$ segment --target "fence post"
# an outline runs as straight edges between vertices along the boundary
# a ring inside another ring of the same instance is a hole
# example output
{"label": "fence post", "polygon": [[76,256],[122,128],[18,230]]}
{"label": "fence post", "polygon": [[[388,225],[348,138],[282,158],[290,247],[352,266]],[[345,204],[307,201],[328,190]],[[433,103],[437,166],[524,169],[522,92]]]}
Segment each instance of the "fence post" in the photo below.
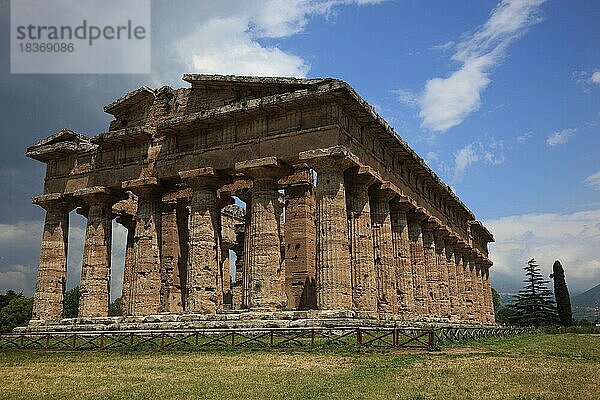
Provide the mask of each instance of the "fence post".
{"label": "fence post", "polygon": [[357,328],[356,331],[356,338],[357,344],[359,347],[362,346],[362,332],[360,328]]}
{"label": "fence post", "polygon": [[429,345],[429,350],[433,350],[435,347],[435,331],[434,329],[430,329],[429,332],[429,341],[428,339]]}

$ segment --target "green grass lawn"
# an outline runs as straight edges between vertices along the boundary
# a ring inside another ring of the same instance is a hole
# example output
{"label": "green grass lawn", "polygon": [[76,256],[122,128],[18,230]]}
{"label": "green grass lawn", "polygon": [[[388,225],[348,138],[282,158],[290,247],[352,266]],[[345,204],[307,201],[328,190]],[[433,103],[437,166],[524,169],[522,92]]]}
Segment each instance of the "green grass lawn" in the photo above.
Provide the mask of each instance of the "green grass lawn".
{"label": "green grass lawn", "polygon": [[549,335],[539,334],[477,341],[431,353],[415,353],[401,352],[377,353],[318,351],[280,351],[144,352],[55,352],[9,351],[0,352],[0,399],[234,399],[368,399],[600,399],[600,335]]}

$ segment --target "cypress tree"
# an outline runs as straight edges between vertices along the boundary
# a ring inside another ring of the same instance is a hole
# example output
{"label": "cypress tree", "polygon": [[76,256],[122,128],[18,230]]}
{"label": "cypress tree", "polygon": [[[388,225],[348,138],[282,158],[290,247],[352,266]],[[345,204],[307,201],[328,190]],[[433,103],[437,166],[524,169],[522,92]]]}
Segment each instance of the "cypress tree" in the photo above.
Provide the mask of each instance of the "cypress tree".
{"label": "cypress tree", "polygon": [[561,325],[566,326],[571,326],[573,321],[572,316],[572,312],[569,293],[566,283],[564,270],[560,262],[556,260],[553,265],[553,272],[550,276],[553,280],[555,298],[557,307],[558,315]]}
{"label": "cypress tree", "polygon": [[529,326],[551,325],[558,322],[555,305],[552,292],[547,287],[549,281],[544,280],[540,272],[539,266],[533,258],[524,267],[525,272],[524,287],[515,297],[515,302],[510,306],[514,312],[511,318],[511,322],[518,325]]}

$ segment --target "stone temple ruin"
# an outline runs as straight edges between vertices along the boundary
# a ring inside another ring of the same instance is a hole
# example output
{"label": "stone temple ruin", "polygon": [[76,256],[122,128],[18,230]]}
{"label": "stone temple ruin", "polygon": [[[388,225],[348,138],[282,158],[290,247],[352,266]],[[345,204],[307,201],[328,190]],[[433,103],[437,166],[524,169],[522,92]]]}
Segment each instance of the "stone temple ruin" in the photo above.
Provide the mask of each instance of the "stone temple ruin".
{"label": "stone temple ruin", "polygon": [[[282,314],[311,310],[303,315],[318,318],[334,313],[380,320],[494,324],[487,245],[494,237],[427,165],[347,83],[334,79],[297,79],[185,74],[182,79],[192,86],[176,90],[167,86],[154,90],[143,86],[103,108],[114,117],[107,131],[91,138],[65,128],[28,148],[27,156],[47,164],[44,193],[32,201],[46,210],[32,322],[42,324],[61,319],[66,278],[69,214],[74,209],[87,218],[80,286],[79,320],[108,317],[111,271],[111,226],[114,218],[128,230],[122,292],[123,315],[131,316],[172,315],[197,316]],[[235,265],[230,265],[230,249],[236,254]]]}

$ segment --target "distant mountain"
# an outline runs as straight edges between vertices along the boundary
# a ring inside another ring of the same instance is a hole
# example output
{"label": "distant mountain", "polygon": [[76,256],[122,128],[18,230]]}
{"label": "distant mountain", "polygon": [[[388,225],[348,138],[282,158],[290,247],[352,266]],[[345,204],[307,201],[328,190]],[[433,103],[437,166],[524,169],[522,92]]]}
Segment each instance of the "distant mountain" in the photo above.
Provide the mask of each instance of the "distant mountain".
{"label": "distant mountain", "polygon": [[600,316],[600,284],[584,292],[571,298],[571,303],[574,317],[578,319],[584,318],[593,321],[597,320]]}

